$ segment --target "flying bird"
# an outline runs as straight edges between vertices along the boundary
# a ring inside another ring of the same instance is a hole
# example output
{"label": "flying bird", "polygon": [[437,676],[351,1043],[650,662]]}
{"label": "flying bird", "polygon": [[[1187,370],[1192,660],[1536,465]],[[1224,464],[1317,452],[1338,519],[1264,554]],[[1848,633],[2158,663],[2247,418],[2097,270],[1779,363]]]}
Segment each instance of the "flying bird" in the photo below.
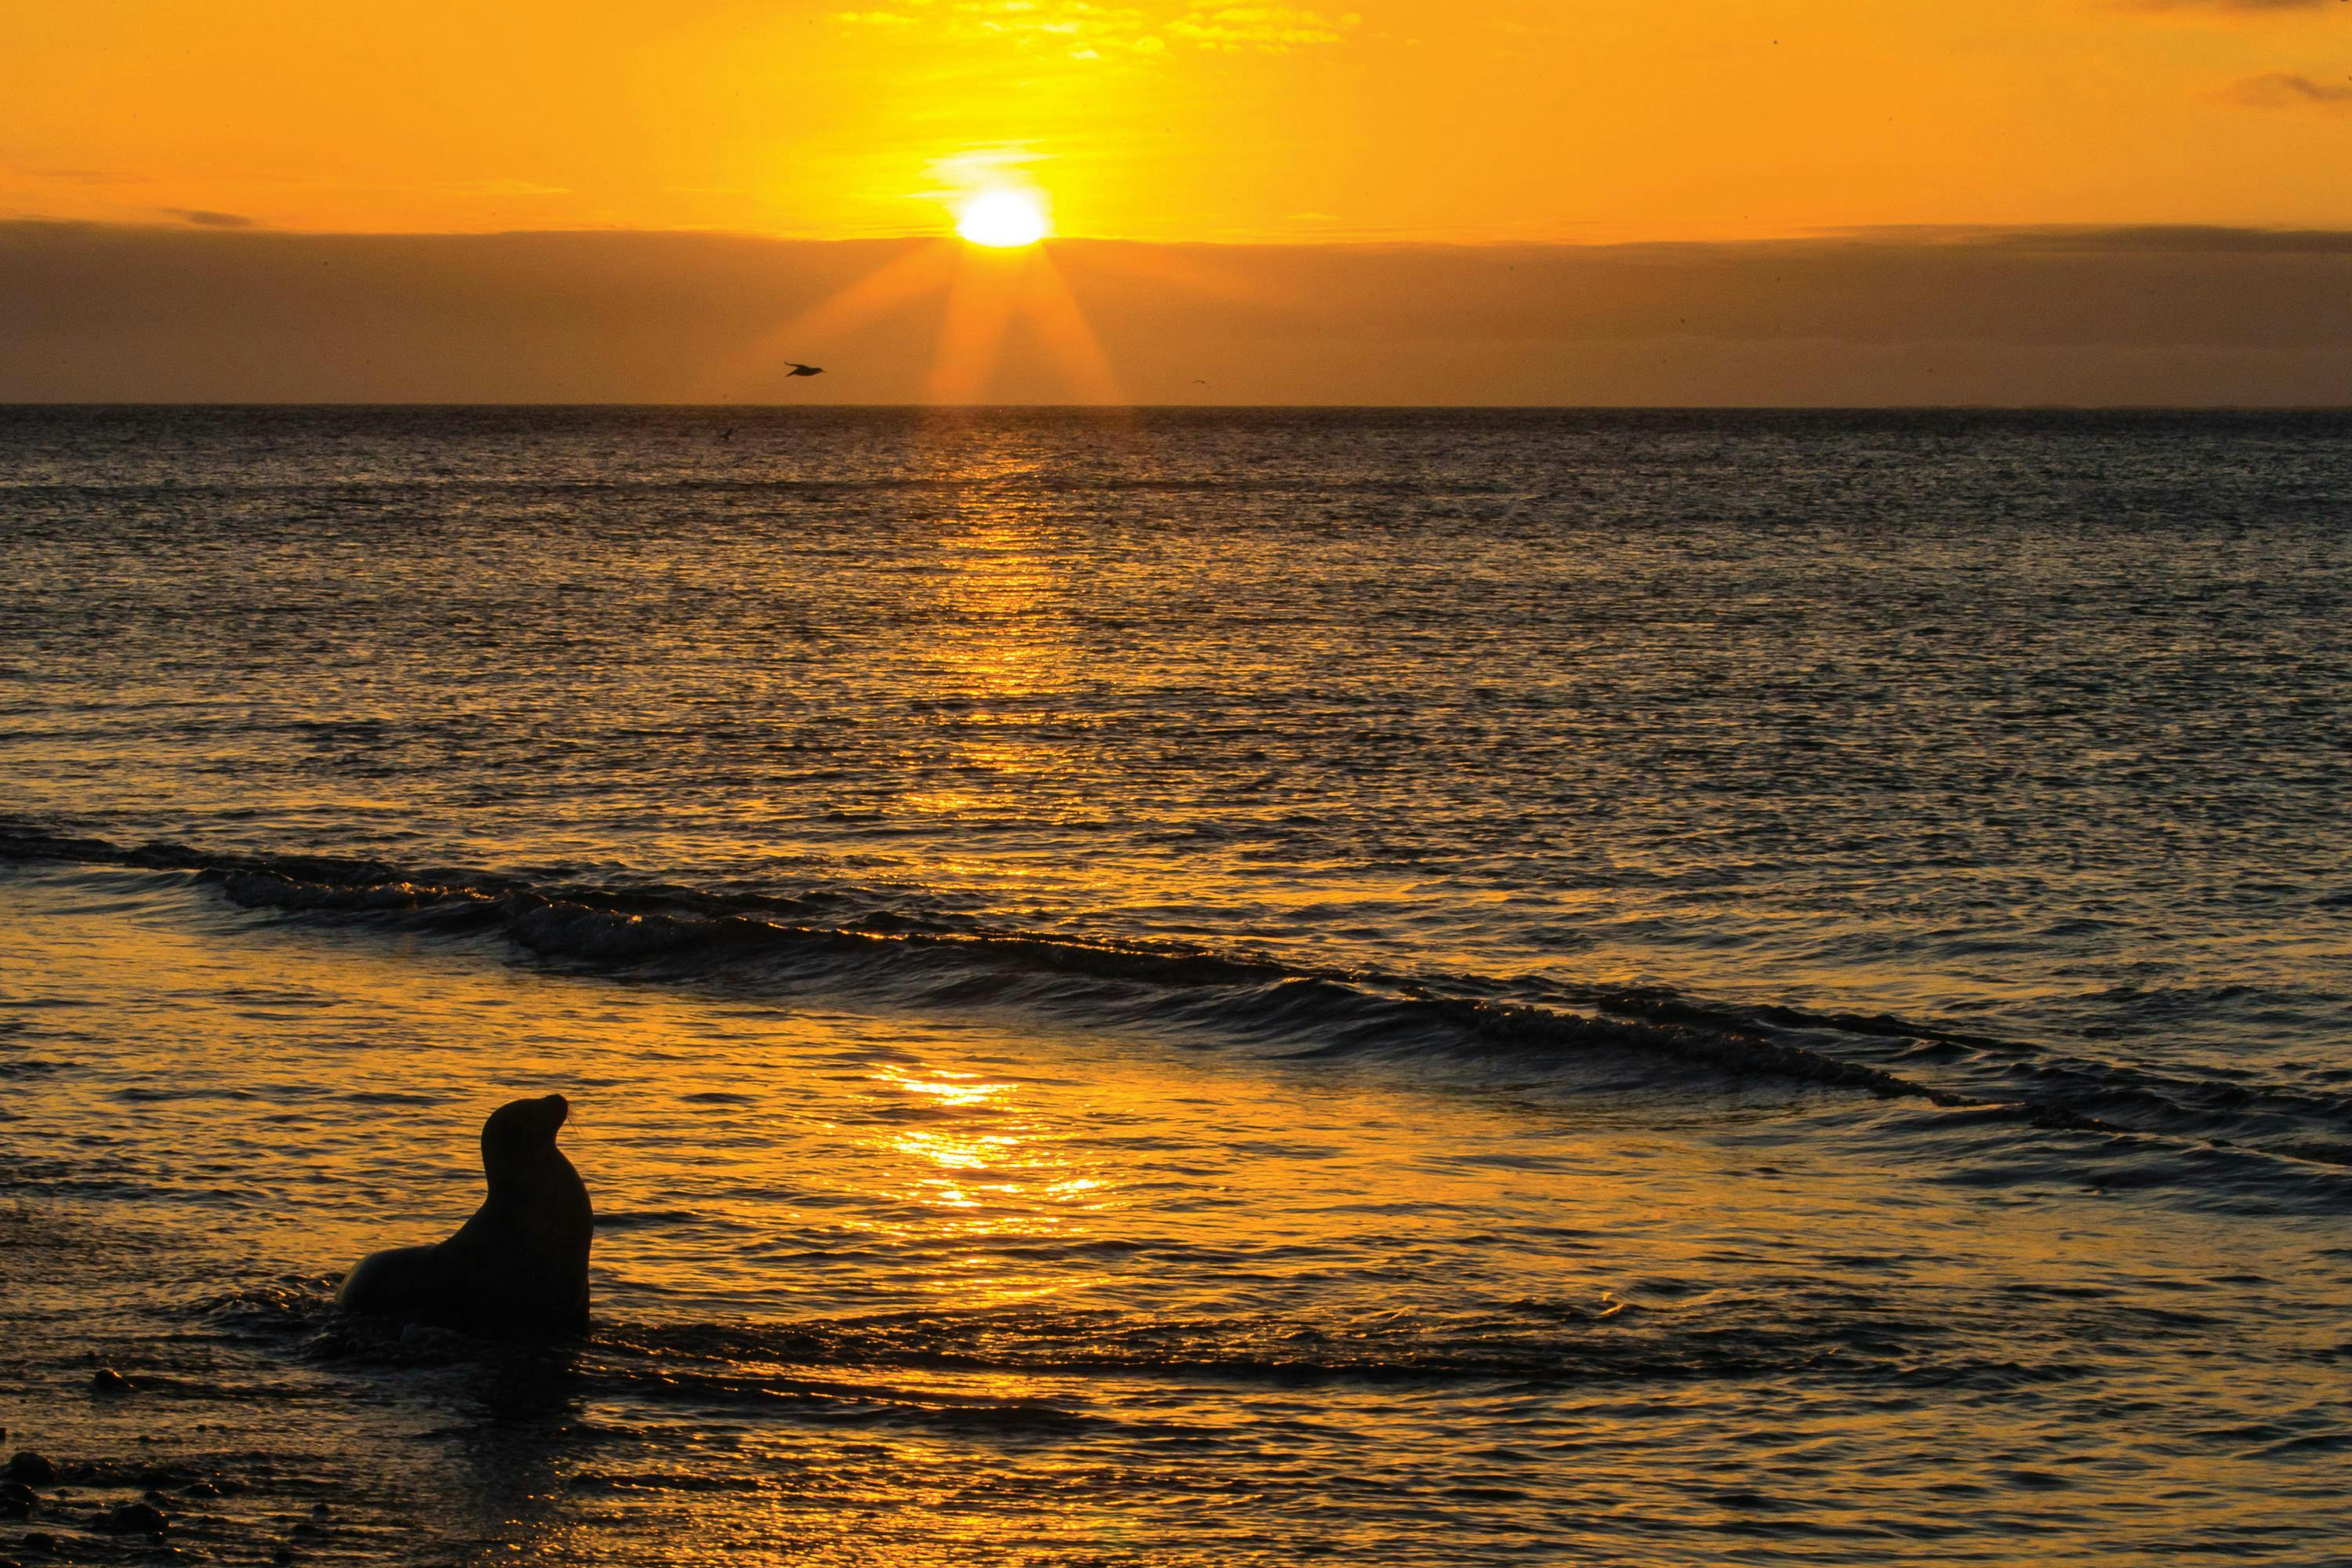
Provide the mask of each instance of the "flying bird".
{"label": "flying bird", "polygon": [[787,374],[788,378],[806,377],[824,374],[824,368],[794,362],[786,362],[791,367]]}

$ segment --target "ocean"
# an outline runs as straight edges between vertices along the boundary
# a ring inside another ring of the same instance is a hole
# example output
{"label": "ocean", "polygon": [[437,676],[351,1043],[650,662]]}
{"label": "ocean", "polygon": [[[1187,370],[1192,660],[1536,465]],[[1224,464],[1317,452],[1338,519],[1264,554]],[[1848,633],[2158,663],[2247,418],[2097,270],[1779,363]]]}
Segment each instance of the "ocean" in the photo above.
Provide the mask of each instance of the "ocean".
{"label": "ocean", "polygon": [[[15,408],[0,424],[0,1448],[37,1452],[1,1503],[0,1558],[622,1564],[2343,1563],[2352,1518],[2352,416],[2274,414]],[[597,1215],[593,1332],[559,1346],[503,1345],[335,1314],[334,1284],[364,1251],[444,1237],[480,1201],[479,1123],[503,1100],[559,1090]]]}

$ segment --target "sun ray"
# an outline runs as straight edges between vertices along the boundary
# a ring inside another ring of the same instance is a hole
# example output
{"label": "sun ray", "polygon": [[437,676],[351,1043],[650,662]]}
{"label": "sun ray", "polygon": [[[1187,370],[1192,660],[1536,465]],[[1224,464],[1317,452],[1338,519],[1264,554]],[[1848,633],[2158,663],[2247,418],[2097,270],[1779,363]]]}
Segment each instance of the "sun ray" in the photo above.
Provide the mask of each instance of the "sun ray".
{"label": "sun ray", "polygon": [[923,298],[936,295],[951,283],[960,247],[945,239],[926,241],[762,335],[715,368],[710,381],[721,397],[757,388],[770,372],[788,361],[824,353],[828,341],[890,316]]}
{"label": "sun ray", "polygon": [[1086,402],[1123,406],[1128,401],[1097,333],[1085,315],[1050,247],[1039,247],[1036,266],[1029,269],[1028,291],[1032,317],[1038,322],[1049,349],[1055,353],[1065,374]]}
{"label": "sun ray", "polygon": [[[774,371],[786,362],[825,357],[833,341],[936,300],[940,310],[932,364],[926,381],[926,401],[949,405],[978,402],[987,395],[1018,324],[1034,330],[1038,345],[1051,359],[1073,401],[1114,406],[1126,401],[1123,387],[1067,274],[1041,239],[1048,228],[1041,198],[1022,188],[1001,186],[982,193],[959,209],[958,238],[919,242],[877,269],[767,331],[713,368],[709,383],[715,399],[723,400],[765,391]],[[1212,292],[1227,292],[1213,271],[1192,268],[1184,278]]]}
{"label": "sun ray", "polygon": [[1171,286],[1234,303],[1266,306],[1299,304],[1296,292],[1248,278],[1200,254],[1214,247],[1146,247],[1116,241],[1086,241],[1081,248],[1066,252],[1066,259],[1084,262],[1084,270]]}
{"label": "sun ray", "polygon": [[856,330],[884,317],[914,299],[936,293],[948,283],[956,261],[955,247],[948,241],[930,239],[876,272],[841,290],[787,324],[782,331],[818,339]]}
{"label": "sun ray", "polygon": [[940,331],[940,340],[929,381],[928,400],[941,403],[976,402],[987,384],[1015,307],[1020,276],[1033,261],[1031,252],[988,254],[968,250],[958,259]]}

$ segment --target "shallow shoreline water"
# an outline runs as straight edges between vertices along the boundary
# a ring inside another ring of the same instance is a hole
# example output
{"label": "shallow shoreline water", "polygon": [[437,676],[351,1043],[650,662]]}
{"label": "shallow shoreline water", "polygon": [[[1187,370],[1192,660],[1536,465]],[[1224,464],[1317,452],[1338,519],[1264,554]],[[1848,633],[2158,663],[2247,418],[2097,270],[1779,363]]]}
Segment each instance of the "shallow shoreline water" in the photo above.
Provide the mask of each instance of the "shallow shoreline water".
{"label": "shallow shoreline water", "polygon": [[[59,1466],[0,1554],[146,1561],[151,1541],[98,1526],[146,1494],[197,1560],[1165,1563],[2326,1562],[2347,1537],[2352,946],[2340,734],[2352,724],[2352,422],[2338,417],[753,415],[723,450],[694,411],[9,411],[0,412],[0,528],[23,580],[0,625],[0,1426]],[[560,1089],[576,1108],[563,1140],[598,1201],[595,1332],[551,1352],[338,1321],[326,1308],[336,1273],[368,1248],[446,1235],[478,1197],[474,1131],[502,1098]]]}
{"label": "shallow shoreline water", "polygon": [[[8,877],[9,930],[37,932],[46,983],[12,993],[15,1102],[40,1111],[0,1125],[15,1202],[11,1430],[91,1472],[80,1498],[130,1496],[142,1466],[243,1487],[231,1500],[166,1500],[185,1542],[229,1557],[293,1540],[307,1560],[520,1550],[561,1562],[690,1561],[800,1547],[843,1560],[1114,1560],[1462,1559],[1519,1552],[1608,1560],[1942,1561],[1956,1548],[2081,1562],[2169,1542],[2190,1552],[2315,1550],[2339,1503],[2341,1305],[2352,1271],[2337,1214],[2247,1220],[2184,1207],[2163,1192],[2064,1180],[2050,1132],[1986,1136],[1978,1165],[1933,1173],[1889,1155],[1923,1113],[1817,1085],[1663,1097],[1640,1086],[1566,1106],[1462,1083],[1412,1091],[1358,1064],[1231,1062],[1141,1037],[1033,1029],[579,977],[457,937],[400,942],[247,911],[137,873],[50,870]],[[374,1245],[446,1232],[476,1200],[470,1124],[488,1104],[556,1083],[581,1107],[566,1142],[599,1195],[598,1331],[579,1351],[551,1355],[340,1322],[325,1310],[335,1267]],[[89,1392],[92,1355],[138,1385],[117,1400]],[[69,1121],[89,1131],[45,1159],[37,1134]],[[316,1499],[331,1515],[289,1535]]]}

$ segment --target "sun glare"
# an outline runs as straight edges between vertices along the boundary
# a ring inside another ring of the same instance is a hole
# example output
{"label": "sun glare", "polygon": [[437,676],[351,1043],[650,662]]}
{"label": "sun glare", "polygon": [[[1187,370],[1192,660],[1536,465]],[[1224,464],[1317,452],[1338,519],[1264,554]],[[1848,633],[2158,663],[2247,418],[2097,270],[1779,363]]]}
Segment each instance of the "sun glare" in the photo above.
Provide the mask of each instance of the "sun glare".
{"label": "sun glare", "polygon": [[1048,233],[1048,224],[1038,201],[1030,195],[1017,191],[1002,190],[978,195],[962,206],[958,216],[957,230],[961,238],[974,245],[1000,248],[1024,247],[1040,242]]}

